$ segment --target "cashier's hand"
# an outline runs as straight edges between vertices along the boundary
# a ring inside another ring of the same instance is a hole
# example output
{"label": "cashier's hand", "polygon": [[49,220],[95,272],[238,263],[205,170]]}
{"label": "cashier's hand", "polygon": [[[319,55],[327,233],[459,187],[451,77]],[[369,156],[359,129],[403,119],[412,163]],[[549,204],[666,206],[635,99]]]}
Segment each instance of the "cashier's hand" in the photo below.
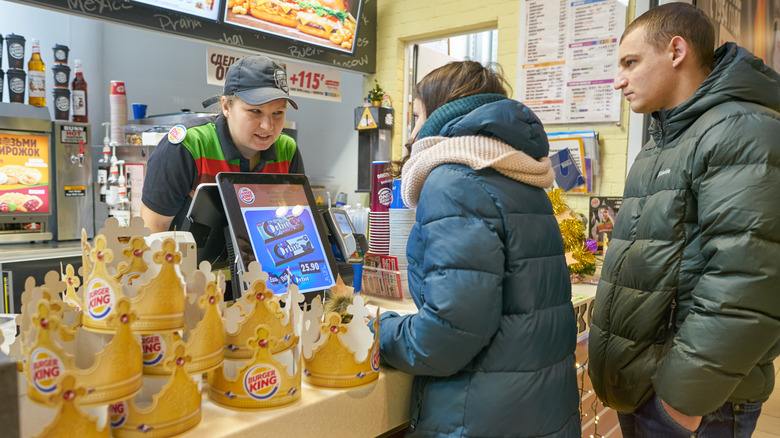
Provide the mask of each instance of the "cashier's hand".
{"label": "cashier's hand", "polygon": [[661,403],[664,409],[671,418],[681,426],[690,431],[696,431],[699,427],[701,423],[703,416],[688,416],[678,411],[669,405],[661,398]]}

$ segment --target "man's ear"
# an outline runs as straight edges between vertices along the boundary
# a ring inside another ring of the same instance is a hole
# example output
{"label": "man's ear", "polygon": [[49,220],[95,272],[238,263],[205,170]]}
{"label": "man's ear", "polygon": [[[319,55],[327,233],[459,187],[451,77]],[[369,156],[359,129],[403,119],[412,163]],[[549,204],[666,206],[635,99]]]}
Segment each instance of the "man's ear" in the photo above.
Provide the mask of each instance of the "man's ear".
{"label": "man's ear", "polygon": [[220,103],[221,101],[221,106],[224,117],[229,118],[230,108],[227,97],[223,96],[221,96]]}
{"label": "man's ear", "polygon": [[678,67],[689,55],[689,48],[687,42],[683,38],[679,36],[674,36],[670,42],[669,47],[669,51],[673,67]]}

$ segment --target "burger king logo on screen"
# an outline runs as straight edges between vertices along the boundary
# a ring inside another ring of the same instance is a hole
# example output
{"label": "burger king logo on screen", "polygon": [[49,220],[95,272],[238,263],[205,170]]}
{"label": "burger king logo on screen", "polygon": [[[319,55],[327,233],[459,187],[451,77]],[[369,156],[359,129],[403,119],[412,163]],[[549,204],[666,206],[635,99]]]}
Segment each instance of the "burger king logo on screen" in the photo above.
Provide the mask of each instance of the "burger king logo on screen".
{"label": "burger king logo on screen", "polygon": [[101,279],[95,279],[91,281],[87,290],[87,309],[90,316],[96,320],[101,320],[107,317],[113,308],[115,299],[111,286]]}
{"label": "burger king logo on screen", "polygon": [[165,356],[166,352],[166,344],[162,336],[158,334],[151,335],[142,337],[143,365],[146,366],[153,366],[159,364]]}
{"label": "burger king logo on screen", "polygon": [[126,401],[122,401],[117,403],[109,405],[108,412],[110,424],[111,428],[117,428],[122,426],[126,422],[127,416],[128,407]]}
{"label": "burger king logo on screen", "polygon": [[244,385],[246,393],[253,398],[259,400],[264,400],[269,399],[275,395],[279,389],[281,381],[278,370],[273,366],[266,364],[259,364],[246,372],[244,379]]}
{"label": "burger king logo on screen", "polygon": [[243,187],[239,189],[238,193],[239,199],[243,202],[247,204],[251,204],[254,202],[255,198],[254,194],[249,188]]}
{"label": "burger king logo on screen", "polygon": [[64,365],[57,355],[45,348],[39,348],[35,350],[31,356],[31,374],[34,387],[40,392],[45,394],[50,393],[57,389],[57,384],[64,369]]}

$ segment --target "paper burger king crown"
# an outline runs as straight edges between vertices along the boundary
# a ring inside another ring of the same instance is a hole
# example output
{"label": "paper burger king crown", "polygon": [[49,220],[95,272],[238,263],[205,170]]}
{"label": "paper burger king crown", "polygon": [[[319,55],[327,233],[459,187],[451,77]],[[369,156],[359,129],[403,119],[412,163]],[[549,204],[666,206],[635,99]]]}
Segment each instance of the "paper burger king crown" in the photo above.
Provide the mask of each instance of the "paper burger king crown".
{"label": "paper burger king crown", "polygon": [[187,302],[185,310],[185,329],[181,332],[163,332],[142,336],[144,375],[170,375],[171,371],[166,368],[165,363],[170,361],[175,353],[173,346],[176,342],[183,341],[188,359],[184,367],[189,374],[201,374],[219,366],[223,362],[224,324],[220,311],[224,288],[224,277],[221,273],[217,276],[211,273],[211,265],[205,260],[191,276],[192,281],[187,284]]}
{"label": "paper burger king crown", "polygon": [[299,340],[300,329],[294,323],[301,320],[299,303],[305,299],[295,285],[290,286],[282,297],[278,297],[266,288],[267,275],[258,263],[252,261],[242,279],[250,285],[232,307],[226,309],[224,362],[222,366],[208,374],[209,398],[218,405],[238,410],[255,410],[285,405],[300,399],[301,371]]}
{"label": "paper burger king crown", "polygon": [[[323,306],[320,301],[314,300],[310,309],[304,313],[302,340],[302,352],[304,371],[303,380],[310,385],[329,388],[345,388],[365,385],[377,381],[379,366],[379,334],[378,317],[374,322],[374,336],[364,320],[371,314],[366,307],[362,296],[356,295],[353,299],[353,303],[347,307],[347,311],[352,317],[348,324],[342,323],[342,316],[336,312],[331,312],[323,316]],[[352,293],[354,289],[345,285],[339,277],[337,285],[332,288],[332,293]]]}
{"label": "paper burger king crown", "polygon": [[241,410],[256,410],[287,405],[300,399],[301,391],[301,366],[298,348],[291,348],[281,354],[275,355],[271,353],[278,345],[276,338],[271,336],[267,326],[261,325],[255,328],[256,335],[247,342],[253,353],[252,359],[244,363],[225,360],[222,366],[208,373],[208,397],[213,403],[227,408]]}
{"label": "paper burger king crown", "polygon": [[[51,394],[59,390],[63,376],[67,373],[76,378],[76,386],[85,388],[87,392],[80,398],[80,405],[87,407],[109,404],[125,399],[140,391],[143,381],[140,343],[129,327],[136,316],[131,312],[129,299],[123,297],[118,300],[115,313],[108,318],[107,325],[113,331],[113,335],[92,333],[79,328],[74,337],[67,331],[61,331],[61,315],[48,299],[40,299],[37,303],[37,310],[31,316],[31,327],[22,346],[22,369],[27,381],[27,397],[33,401],[42,404],[49,404]],[[73,339],[68,342],[63,337]]]}
{"label": "paper burger king crown", "polygon": [[[266,284],[269,275],[262,271],[261,265],[256,262],[251,262],[247,271],[242,278],[250,284],[249,289],[243,291],[243,295],[237,299],[235,304],[225,311],[225,348],[224,355],[225,359],[246,360],[254,356],[253,348],[249,346],[249,339],[256,337],[256,327],[262,324],[268,328],[271,337],[276,339],[275,346],[271,353],[275,354],[291,348],[297,345],[299,340],[295,333],[293,321],[295,316],[290,312],[291,306],[282,306],[282,298],[275,295],[272,291],[267,289]],[[297,293],[297,288],[294,288],[296,300],[289,298],[291,291],[283,298],[288,302],[302,300],[302,295]]]}
{"label": "paper burger king crown", "polygon": [[68,438],[72,437],[87,438],[111,438],[111,432],[109,425],[99,428],[96,419],[81,410],[80,403],[87,392],[86,388],[77,385],[77,378],[66,372],[62,377],[60,386],[47,396],[49,405],[58,408],[54,420],[44,428],[38,438]]}
{"label": "paper burger king crown", "polygon": [[[117,303],[123,297],[128,297],[136,317],[132,329],[137,334],[151,334],[180,330],[184,327],[185,283],[179,269],[182,254],[177,251],[176,241],[170,238],[163,240],[159,251],[152,251],[152,263],[144,273],[132,273],[137,277],[123,286],[124,278],[117,280],[117,275],[109,272],[108,266],[114,259],[114,250],[110,249],[108,243],[110,239],[102,234],[95,237],[95,247],[91,249],[85,244],[85,250],[89,250],[89,273],[84,284],[84,311],[83,326],[88,330],[99,332],[109,332],[108,319],[117,313]],[[141,266],[140,260],[149,249],[142,236],[134,236],[129,239],[129,245],[118,252],[130,257],[125,266]]]}
{"label": "paper burger king crown", "polygon": [[[109,419],[114,437],[119,438],[154,437],[159,438],[177,435],[193,428],[201,422],[201,405],[202,397],[197,383],[186,370],[190,357],[185,354],[186,348],[182,341],[176,341],[171,347],[171,354],[167,356],[163,366],[168,373],[168,378],[146,378],[142,392],[133,398],[109,405]],[[158,390],[160,383],[163,387]]]}

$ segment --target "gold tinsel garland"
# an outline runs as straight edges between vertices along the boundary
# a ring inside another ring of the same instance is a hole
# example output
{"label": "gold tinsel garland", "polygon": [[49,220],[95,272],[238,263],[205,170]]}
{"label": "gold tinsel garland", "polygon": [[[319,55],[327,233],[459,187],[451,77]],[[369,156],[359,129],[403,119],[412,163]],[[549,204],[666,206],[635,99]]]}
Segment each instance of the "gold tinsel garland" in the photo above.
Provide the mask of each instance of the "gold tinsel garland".
{"label": "gold tinsel garland", "polygon": [[572,256],[578,262],[569,265],[569,269],[570,273],[575,273],[583,275],[594,275],[596,267],[595,264],[596,259],[595,255],[588,250],[583,241],[580,248],[578,248],[573,251]]}
{"label": "gold tinsel garland", "polygon": [[572,213],[569,206],[565,202],[562,189],[556,188],[547,192],[552,205],[554,214],[556,215],[563,240],[565,252],[571,254],[571,258],[577,261],[568,265],[570,273],[584,275],[591,275],[595,273],[595,255],[588,250],[586,246],[585,224],[583,220]]}
{"label": "gold tinsel garland", "polygon": [[550,198],[553,208],[553,212],[556,216],[570,209],[563,198],[563,192],[561,188],[557,188],[552,190],[547,191],[548,197]]}

